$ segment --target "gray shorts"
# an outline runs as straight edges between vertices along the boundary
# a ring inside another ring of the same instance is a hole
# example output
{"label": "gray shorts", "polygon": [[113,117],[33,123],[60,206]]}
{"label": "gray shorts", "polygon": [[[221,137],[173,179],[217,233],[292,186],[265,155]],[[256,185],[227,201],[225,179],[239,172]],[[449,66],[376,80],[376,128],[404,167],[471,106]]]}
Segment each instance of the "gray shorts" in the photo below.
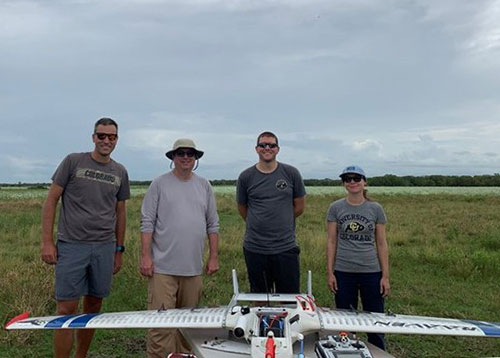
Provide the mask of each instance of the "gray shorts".
{"label": "gray shorts", "polygon": [[56,285],[56,298],[58,301],[67,300],[76,300],[85,295],[103,298],[109,295],[113,273],[115,248],[116,246],[115,242],[109,242],[101,243],[97,242],[85,243],[80,243],[57,241],[58,258],[55,270]]}

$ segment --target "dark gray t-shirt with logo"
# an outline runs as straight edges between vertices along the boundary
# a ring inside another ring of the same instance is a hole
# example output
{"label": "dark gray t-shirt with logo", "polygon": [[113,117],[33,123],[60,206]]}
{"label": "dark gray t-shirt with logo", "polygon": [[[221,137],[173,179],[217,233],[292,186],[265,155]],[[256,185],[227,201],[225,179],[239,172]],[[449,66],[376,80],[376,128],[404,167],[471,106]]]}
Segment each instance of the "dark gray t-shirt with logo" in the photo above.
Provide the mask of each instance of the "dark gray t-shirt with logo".
{"label": "dark gray t-shirt with logo", "polygon": [[129,179],[126,169],[120,164],[112,160],[108,164],[100,163],[92,159],[91,153],[74,153],[67,156],[61,163],[52,177],[54,183],[64,188],[60,210],[57,239],[62,241],[71,242],[103,242],[115,240],[116,213],[116,202],[129,199],[130,195]]}
{"label": "dark gray t-shirt with logo", "polygon": [[246,169],[240,174],[237,184],[237,204],[247,205],[246,229],[243,247],[249,251],[264,254],[275,254],[291,250],[297,246],[295,238],[295,217],[293,209],[293,199],[305,196],[305,188],[299,171],[290,165],[279,163],[277,167],[272,173],[263,173],[258,170],[255,165]]}
{"label": "dark gray t-shirt with logo", "polygon": [[350,205],[345,198],[336,201],[332,203],[327,213],[327,221],[337,223],[337,248],[334,269],[338,271],[364,273],[381,271],[376,247],[375,232],[376,224],[385,224],[387,220],[383,209],[381,205],[372,201],[366,201],[360,205]]}

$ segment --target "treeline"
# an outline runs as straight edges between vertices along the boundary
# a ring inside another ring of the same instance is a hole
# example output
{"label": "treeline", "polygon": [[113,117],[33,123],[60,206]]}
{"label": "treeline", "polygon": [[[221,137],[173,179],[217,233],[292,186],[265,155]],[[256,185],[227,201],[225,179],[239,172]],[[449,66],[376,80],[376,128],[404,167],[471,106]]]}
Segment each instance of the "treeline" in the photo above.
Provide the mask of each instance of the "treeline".
{"label": "treeline", "polygon": [[[500,174],[496,173],[493,175],[463,176],[428,175],[430,176],[398,176],[389,174],[382,176],[368,178],[369,186],[388,186],[421,187],[425,186],[436,187],[449,187],[464,186],[468,187],[475,186],[500,186]],[[332,179],[327,178],[323,179],[308,179],[304,180],[305,186],[330,186],[341,185],[340,179]]]}
{"label": "treeline", "polygon": [[[389,174],[382,176],[368,178],[369,186],[438,186],[447,186],[451,187],[460,186],[500,186],[500,173],[496,173],[493,175],[464,176],[431,175],[427,176],[398,176]],[[327,178],[323,179],[304,179],[305,186],[337,186],[341,185],[340,179],[334,179]],[[212,185],[236,185],[236,180],[211,180]]]}
{"label": "treeline", "polygon": [[461,186],[500,186],[500,173],[495,173],[494,175],[458,176],[433,175],[425,176],[402,176],[390,175],[390,174],[378,177],[369,178],[369,182],[370,186],[439,186],[446,186],[450,187]]}
{"label": "treeline", "polygon": [[[436,186],[441,187],[446,186],[450,187],[463,186],[500,186],[500,173],[496,173],[492,175],[460,176],[434,175],[424,176],[398,176],[390,174],[382,176],[368,178],[370,186],[432,186]],[[340,179],[334,179],[327,178],[323,179],[304,179],[305,186],[336,186],[341,185]],[[19,183],[15,184],[0,184],[3,187],[25,187],[32,189],[48,188],[50,183]],[[236,186],[236,179],[217,179],[210,181],[213,186]],[[132,180],[130,185],[136,185],[149,186],[152,181],[136,181]]]}
{"label": "treeline", "polygon": [[3,188],[16,188],[37,189],[47,189],[49,188],[51,184],[49,183],[25,183],[19,182],[14,184],[12,183],[0,183],[0,190],[3,186]]}
{"label": "treeline", "polygon": [[[493,175],[463,176],[429,175],[430,176],[398,176],[390,174],[382,176],[368,178],[369,184],[371,186],[448,186],[452,187],[457,186],[500,186],[500,174],[496,173]],[[340,179],[323,178],[325,179],[304,179],[305,186],[338,186],[342,184]],[[219,186],[236,185],[236,180],[230,180],[222,179],[220,180],[211,180],[212,185]]]}
{"label": "treeline", "polygon": [[[415,176],[410,175],[404,176],[400,176],[389,174],[377,177],[368,178],[369,186],[500,186],[500,174],[496,173],[492,175],[462,175],[458,176],[448,175],[437,175]],[[305,186],[334,186],[342,184],[340,179],[334,179],[327,178],[323,179],[304,179]],[[236,180],[220,179],[209,181],[214,185],[236,185]]]}

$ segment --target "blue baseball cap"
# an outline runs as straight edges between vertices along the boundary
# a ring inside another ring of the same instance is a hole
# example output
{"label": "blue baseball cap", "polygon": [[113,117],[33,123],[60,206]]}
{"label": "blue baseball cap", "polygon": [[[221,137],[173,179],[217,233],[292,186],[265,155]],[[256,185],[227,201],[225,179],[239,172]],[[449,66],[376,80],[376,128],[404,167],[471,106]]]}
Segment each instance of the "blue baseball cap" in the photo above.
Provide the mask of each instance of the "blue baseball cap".
{"label": "blue baseball cap", "polygon": [[343,170],[339,177],[342,177],[347,174],[356,174],[360,175],[366,179],[366,176],[364,171],[361,167],[354,165],[352,166],[348,166],[345,168]]}

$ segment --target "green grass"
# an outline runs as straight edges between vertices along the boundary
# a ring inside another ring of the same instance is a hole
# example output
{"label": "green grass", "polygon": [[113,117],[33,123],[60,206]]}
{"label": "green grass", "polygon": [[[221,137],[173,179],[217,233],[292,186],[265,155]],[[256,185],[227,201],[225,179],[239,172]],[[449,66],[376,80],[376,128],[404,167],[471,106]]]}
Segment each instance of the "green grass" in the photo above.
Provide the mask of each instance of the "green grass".
{"label": "green grass", "polygon": [[[448,193],[422,195],[410,194],[376,193],[375,188],[371,188],[371,193],[385,208],[389,221],[387,228],[390,253],[392,294],[387,301],[387,308],[395,313],[425,315],[495,321],[500,321],[500,209],[500,195],[456,195]],[[53,267],[43,264],[39,258],[40,226],[40,212],[44,196],[0,200],[0,318],[3,324],[10,318],[24,311],[29,311],[34,315],[54,314],[55,302],[53,295]],[[232,293],[230,271],[236,267],[242,289],[248,289],[245,266],[241,248],[244,225],[236,211],[233,192],[217,193],[218,209],[221,223],[220,260],[221,269],[216,275],[204,278],[203,305],[222,305],[227,303]],[[320,306],[333,306],[333,300],[326,287],[325,254],[325,214],[330,203],[341,196],[342,192],[312,195],[310,190],[305,214],[297,221],[297,234],[301,249],[301,265],[303,273],[311,269],[313,273],[313,291]],[[140,310],[146,308],[146,280],[139,275],[139,229],[141,194],[136,193],[128,204],[127,248],[123,270],[114,278],[112,294],[105,302],[104,311]],[[500,354],[500,339],[388,335],[388,351],[398,357],[465,357],[494,356]],[[89,357],[145,357],[145,330],[102,330],[97,333]],[[51,332],[29,331],[11,332],[1,331],[0,336],[0,357],[51,357]]]}
{"label": "green grass", "polygon": [[[491,195],[500,196],[500,187],[368,187],[370,195],[441,195],[480,196]],[[0,187],[0,202],[4,201],[34,199],[42,199],[46,197],[48,188],[43,188],[43,186],[37,186],[33,187]],[[343,195],[344,191],[343,187],[339,186],[315,186],[306,188],[308,195]],[[214,186],[214,190],[216,194],[220,194],[235,195],[235,186]],[[131,191],[133,196],[142,195],[146,193],[148,186],[132,186]]]}

